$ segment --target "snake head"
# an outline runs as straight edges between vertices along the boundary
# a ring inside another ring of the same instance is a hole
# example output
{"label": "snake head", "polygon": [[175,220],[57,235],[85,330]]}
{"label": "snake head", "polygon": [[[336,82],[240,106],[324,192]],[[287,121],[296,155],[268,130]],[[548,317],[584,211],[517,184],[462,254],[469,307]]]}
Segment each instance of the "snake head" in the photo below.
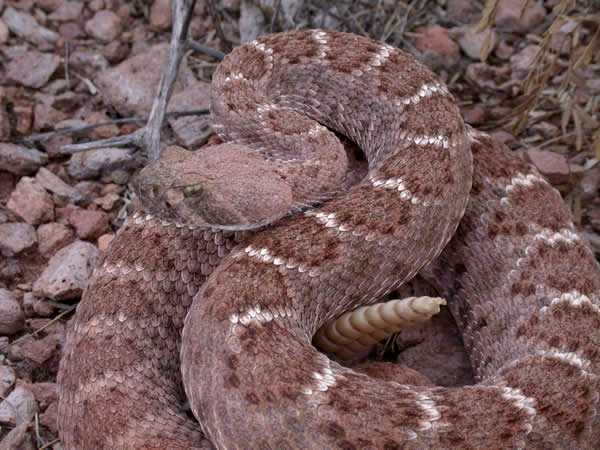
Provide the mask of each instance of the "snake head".
{"label": "snake head", "polygon": [[285,215],[292,209],[292,193],[289,184],[275,171],[270,163],[258,155],[249,153],[247,148],[232,144],[223,144],[209,147],[196,152],[190,152],[177,147],[169,147],[160,160],[151,163],[141,171],[134,181],[135,190],[145,210],[161,218],[188,225],[207,226],[224,229],[250,229],[265,225]]}

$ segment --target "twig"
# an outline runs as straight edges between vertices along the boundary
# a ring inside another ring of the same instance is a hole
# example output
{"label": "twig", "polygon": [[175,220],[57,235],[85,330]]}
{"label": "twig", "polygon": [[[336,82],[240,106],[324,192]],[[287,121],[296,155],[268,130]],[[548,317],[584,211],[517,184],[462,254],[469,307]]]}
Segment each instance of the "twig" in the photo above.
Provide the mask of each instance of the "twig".
{"label": "twig", "polygon": [[37,446],[39,447],[44,444],[40,434],[39,419],[39,415],[37,411],[34,416],[34,425],[36,438]]}
{"label": "twig", "polygon": [[221,25],[221,17],[214,0],[210,0],[206,3],[208,4],[209,13],[212,17],[215,28],[217,35],[222,42],[224,46],[227,53],[232,50],[232,46],[228,39],[226,38]]}
{"label": "twig", "polygon": [[65,58],[64,56],[65,63],[64,65],[65,79],[67,86],[70,90],[71,83],[70,85],[70,73],[69,69],[70,51],[70,42],[67,40],[65,43]]}
{"label": "twig", "polygon": [[[73,311],[74,311],[77,305],[73,305],[59,314],[43,326],[31,333],[26,334],[13,341],[10,345],[16,344],[16,343],[20,342],[28,336],[34,336],[62,318],[63,317]],[[2,348],[1,347],[0,351],[2,351],[9,346],[6,346]]]}
{"label": "twig", "polygon": [[573,132],[569,132],[553,138],[549,139],[534,147],[531,147],[530,150],[538,150],[548,146],[549,145],[562,140],[562,139],[569,138],[575,135],[577,133]]}
{"label": "twig", "polygon": [[269,32],[272,33],[274,32],[274,29],[277,22],[281,6],[281,0],[276,0],[275,6],[275,10],[270,23]]}
{"label": "twig", "polygon": [[90,79],[82,76],[76,73],[74,73],[75,77],[79,78],[86,86],[91,95],[95,95],[99,92],[97,88]]}
{"label": "twig", "polygon": [[171,38],[167,64],[162,74],[159,85],[158,93],[154,99],[147,124],[143,127],[129,134],[102,140],[87,143],[65,146],[65,150],[73,152],[116,146],[133,145],[142,149],[150,160],[158,160],[160,156],[160,140],[161,128],[164,121],[167,106],[172,93],[180,64],[187,46],[187,36],[192,13],[195,5],[195,0],[176,0],[171,3],[173,21]]}
{"label": "twig", "polygon": [[187,46],[191,49],[198,52],[208,55],[221,61],[225,58],[225,53],[213,48],[205,46],[204,45],[192,40],[187,40]]}
{"label": "twig", "polygon": [[[22,139],[22,142],[28,143],[37,142],[43,142],[55,135],[60,134],[77,134],[86,132],[100,127],[117,124],[138,123],[142,123],[147,121],[149,117],[130,117],[128,118],[121,118],[95,124],[60,128],[52,131],[30,135]],[[210,110],[206,109],[200,109],[198,110],[190,110],[174,111],[166,113],[166,118],[176,118],[195,115],[205,115],[210,113]],[[68,151],[67,144],[61,149],[67,151]]]}
{"label": "twig", "polygon": [[59,442],[61,440],[58,438],[55,439],[47,443],[40,447],[39,448],[38,450],[44,450],[47,448],[48,448],[54,444]]}

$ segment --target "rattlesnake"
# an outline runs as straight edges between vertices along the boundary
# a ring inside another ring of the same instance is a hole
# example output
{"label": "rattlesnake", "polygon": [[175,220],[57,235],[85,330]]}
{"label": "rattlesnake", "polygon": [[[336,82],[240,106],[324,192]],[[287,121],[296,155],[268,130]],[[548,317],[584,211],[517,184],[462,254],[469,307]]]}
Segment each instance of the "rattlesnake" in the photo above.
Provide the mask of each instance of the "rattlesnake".
{"label": "rattlesnake", "polygon": [[[443,83],[410,56],[392,47],[358,36],[337,32],[311,30],[269,35],[235,49],[219,66],[213,77],[212,104],[214,127],[226,143],[211,152],[218,175],[233,170],[230,178],[211,178],[226,194],[217,198],[202,188],[189,190],[189,179],[207,168],[196,159],[176,156],[170,161],[179,169],[197,164],[178,179],[186,188],[175,188],[163,161],[139,182],[141,195],[149,198],[150,212],[137,211],[121,228],[89,284],[69,332],[60,371],[59,429],[66,449],[129,448],[375,448],[597,448],[600,440],[599,389],[600,355],[600,271],[592,253],[576,231],[560,195],[534,169],[491,138],[464,125],[455,102]],[[398,369],[397,378],[377,379],[334,362],[311,347],[311,338],[319,327],[351,308],[374,302],[421,271],[448,301],[470,357],[478,384],[454,389],[409,383]],[[345,152],[332,130],[348,137],[366,153],[370,172],[357,184],[344,189]],[[257,187],[247,197],[273,196],[278,207],[262,206],[256,216],[229,214],[227,202],[236,201],[248,186]],[[255,232],[220,225],[231,223],[255,223],[283,205],[295,213]],[[182,380],[198,426],[183,410]],[[265,161],[274,164],[274,181],[262,176]],[[225,163],[220,155],[237,154],[244,163]],[[185,216],[198,207],[207,207],[190,222]]]}

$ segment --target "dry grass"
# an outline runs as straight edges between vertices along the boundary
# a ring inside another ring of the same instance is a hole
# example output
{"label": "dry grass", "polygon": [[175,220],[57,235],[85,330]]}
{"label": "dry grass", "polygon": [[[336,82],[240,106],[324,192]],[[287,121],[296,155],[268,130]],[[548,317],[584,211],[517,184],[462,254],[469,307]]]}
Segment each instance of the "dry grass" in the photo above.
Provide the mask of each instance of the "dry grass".
{"label": "dry grass", "polygon": [[[580,150],[591,149],[600,160],[600,134],[598,121],[594,116],[600,108],[600,97],[592,96],[583,106],[578,98],[578,89],[582,87],[583,79],[582,74],[586,71],[592,71],[600,75],[600,60],[594,60],[600,52],[600,17],[598,1],[587,1],[561,0],[552,11],[554,18],[551,24],[541,36],[528,36],[529,40],[540,47],[525,81],[522,86],[521,97],[517,106],[507,118],[505,122],[511,124],[516,135],[539,120],[545,120],[557,114],[560,118],[561,142]],[[492,26],[499,0],[487,0],[483,15],[478,27],[481,30]],[[524,10],[530,0],[523,0]],[[553,81],[559,79],[559,84]]]}

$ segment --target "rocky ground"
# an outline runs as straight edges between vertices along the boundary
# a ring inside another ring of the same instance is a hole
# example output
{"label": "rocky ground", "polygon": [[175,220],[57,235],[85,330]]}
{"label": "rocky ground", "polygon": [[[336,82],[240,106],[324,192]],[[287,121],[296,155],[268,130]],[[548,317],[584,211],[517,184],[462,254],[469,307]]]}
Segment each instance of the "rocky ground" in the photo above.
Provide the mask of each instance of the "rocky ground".
{"label": "rocky ground", "polygon": [[[132,197],[129,181],[144,161],[133,150],[113,148],[70,154],[60,147],[66,144],[122,135],[140,126],[140,121],[124,120],[147,115],[166,53],[170,24],[169,0],[140,1],[106,0],[0,0],[0,449],[61,448],[56,429],[57,395],[56,374],[67,323],[94,267],[130,209]],[[484,12],[478,2],[451,0],[403,2],[385,1],[224,1],[198,2],[191,27],[193,40],[224,51],[263,32],[297,27],[318,26],[368,34],[414,53],[441,74],[459,100],[466,121],[495,135],[538,167],[561,192],[595,251],[600,255],[600,58],[600,6],[597,2],[529,1],[521,15],[522,0],[491,1]],[[170,111],[185,111],[207,108],[210,76],[218,61],[207,55],[190,52],[182,67]],[[163,140],[195,150],[206,142],[211,132],[206,116],[169,117]]]}

